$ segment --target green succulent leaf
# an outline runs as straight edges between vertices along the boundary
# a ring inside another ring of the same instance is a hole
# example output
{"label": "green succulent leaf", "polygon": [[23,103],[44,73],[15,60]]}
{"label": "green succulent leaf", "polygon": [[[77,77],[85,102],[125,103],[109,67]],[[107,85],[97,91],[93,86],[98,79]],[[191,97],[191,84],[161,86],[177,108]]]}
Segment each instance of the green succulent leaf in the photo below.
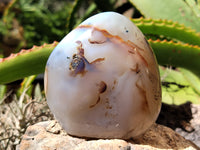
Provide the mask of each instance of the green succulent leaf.
{"label": "green succulent leaf", "polygon": [[23,50],[20,52],[16,54],[13,54],[10,56],[9,57],[0,59],[0,84],[3,84],[11,82],[16,80],[21,79],[28,76],[38,74],[44,72],[45,66],[48,58],[50,54],[54,48],[57,44],[57,42],[52,43],[54,44],[45,44],[39,47],[40,46],[32,46],[34,47],[28,50]]}
{"label": "green succulent leaf", "polygon": [[[186,78],[190,76],[185,77],[185,76],[179,68],[175,70],[170,69],[162,67],[160,67],[160,72],[162,83],[162,102],[170,104],[175,104],[177,105],[182,104],[189,101],[196,104],[200,104],[200,96],[198,92],[196,91],[192,85]],[[200,83],[198,83],[197,86],[200,86]],[[187,72],[189,74],[190,74],[188,70]]]}
{"label": "green succulent leaf", "polygon": [[37,76],[35,75],[30,75],[32,76],[25,77],[22,83],[21,84],[21,85],[17,93],[17,95],[19,98],[21,94],[27,89],[28,89],[26,93],[29,95],[31,95],[32,91],[32,87],[33,89],[32,84],[33,82]]}
{"label": "green succulent leaf", "polygon": [[199,45],[200,47],[200,34],[195,32],[195,30],[191,30],[193,29],[187,27],[182,24],[179,24],[179,23],[167,20],[157,19],[150,19],[141,18],[137,19],[131,19],[132,22],[139,27],[142,32],[146,35],[147,34],[152,35],[163,36],[171,39],[175,39],[176,41],[180,41],[186,43],[188,43],[194,45]]}
{"label": "green succulent leaf", "polygon": [[0,105],[2,103],[6,94],[7,90],[7,86],[5,85],[0,85]]}
{"label": "green succulent leaf", "polygon": [[178,21],[178,22],[183,24],[186,26],[191,27],[197,31],[198,32],[200,32],[200,22],[198,2],[196,5],[196,2],[193,0],[185,0],[187,1],[181,0],[173,0],[175,1],[169,0],[129,0],[146,18],[159,19],[165,19],[174,21]]}
{"label": "green succulent leaf", "polygon": [[200,95],[200,77],[199,79],[196,75],[189,71],[185,69],[181,68],[179,69],[180,71],[188,82],[188,84],[189,82],[191,86],[196,92],[197,93]]}
{"label": "green succulent leaf", "polygon": [[179,67],[185,68],[193,72],[194,73],[199,77],[200,77],[200,47],[198,46],[188,45],[190,44],[174,43],[173,41],[169,41],[163,40],[164,41],[156,40],[155,41],[150,39],[151,40],[148,40],[155,53],[156,56],[159,64],[161,65],[165,65]]}

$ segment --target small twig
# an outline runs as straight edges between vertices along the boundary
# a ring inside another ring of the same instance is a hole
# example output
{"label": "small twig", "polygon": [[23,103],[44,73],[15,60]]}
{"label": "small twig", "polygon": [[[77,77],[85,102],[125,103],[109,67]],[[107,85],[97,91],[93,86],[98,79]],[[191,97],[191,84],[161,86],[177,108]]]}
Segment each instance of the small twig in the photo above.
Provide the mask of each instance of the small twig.
{"label": "small twig", "polygon": [[14,112],[13,111],[13,110],[10,105],[11,104],[7,104],[11,112],[16,119],[19,118],[15,115],[18,115]]}
{"label": "small twig", "polygon": [[12,94],[13,90],[10,90],[4,97],[1,101],[0,105]]}

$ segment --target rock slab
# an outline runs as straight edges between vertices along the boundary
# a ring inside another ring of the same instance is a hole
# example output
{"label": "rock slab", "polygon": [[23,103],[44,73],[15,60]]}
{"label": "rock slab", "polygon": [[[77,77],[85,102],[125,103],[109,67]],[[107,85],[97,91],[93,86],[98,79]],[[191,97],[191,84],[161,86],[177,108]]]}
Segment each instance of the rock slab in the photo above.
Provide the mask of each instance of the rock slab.
{"label": "rock slab", "polygon": [[155,124],[145,133],[141,136],[135,139],[126,140],[118,139],[91,139],[75,137],[68,135],[55,120],[52,121],[47,121],[38,123],[34,125],[28,127],[22,139],[21,143],[17,146],[17,150],[75,150],[91,150],[89,149],[96,150],[146,150],[169,149],[185,149],[189,150],[196,149],[200,149],[195,145],[191,141],[187,140],[169,128],[161,125]]}

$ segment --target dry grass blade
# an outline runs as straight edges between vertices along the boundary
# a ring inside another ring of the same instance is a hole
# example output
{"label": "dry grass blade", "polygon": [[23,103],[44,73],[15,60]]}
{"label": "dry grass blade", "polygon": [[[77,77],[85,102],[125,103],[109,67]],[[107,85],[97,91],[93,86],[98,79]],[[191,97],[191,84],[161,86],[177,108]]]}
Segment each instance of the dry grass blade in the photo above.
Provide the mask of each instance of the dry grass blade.
{"label": "dry grass blade", "polygon": [[14,150],[16,147],[20,142],[22,136],[26,130],[26,128],[30,125],[34,124],[41,121],[48,120],[52,119],[53,117],[47,105],[46,101],[44,97],[41,99],[33,99],[26,94],[27,89],[26,91],[25,89],[22,95],[21,95],[19,99],[17,99],[16,95],[12,95],[12,102],[8,103],[3,102],[0,106],[0,149]]}

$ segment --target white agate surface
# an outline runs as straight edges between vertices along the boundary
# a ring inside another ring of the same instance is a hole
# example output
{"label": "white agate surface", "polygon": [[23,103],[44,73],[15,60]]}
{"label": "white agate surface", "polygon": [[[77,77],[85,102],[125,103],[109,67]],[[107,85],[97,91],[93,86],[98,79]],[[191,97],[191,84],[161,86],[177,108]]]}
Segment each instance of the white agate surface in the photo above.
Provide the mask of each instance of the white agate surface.
{"label": "white agate surface", "polygon": [[137,136],[145,132],[156,120],[161,107],[161,94],[160,81],[157,63],[152,51],[140,30],[127,18],[119,14],[112,12],[104,12],[91,17],[82,23],[72,31],[59,43],[50,56],[46,65],[45,78],[45,90],[48,104],[55,117],[69,134],[81,137],[110,138],[121,138],[126,139]]}

